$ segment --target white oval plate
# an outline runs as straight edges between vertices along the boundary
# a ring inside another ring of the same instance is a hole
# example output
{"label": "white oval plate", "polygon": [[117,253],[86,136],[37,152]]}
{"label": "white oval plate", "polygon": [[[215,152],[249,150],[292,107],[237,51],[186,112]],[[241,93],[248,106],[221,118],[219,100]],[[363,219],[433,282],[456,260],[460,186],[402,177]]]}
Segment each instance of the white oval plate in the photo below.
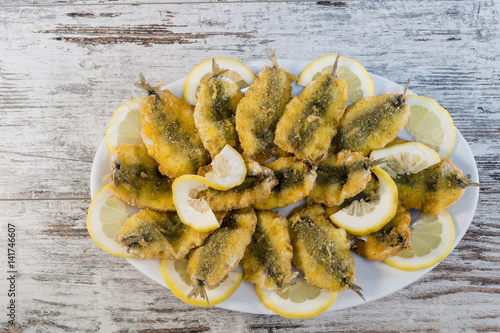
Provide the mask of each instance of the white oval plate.
{"label": "white oval plate", "polygon": [[[430,271],[433,267],[419,271],[407,272],[393,268],[383,263],[367,260],[353,253],[356,271],[356,284],[363,288],[363,292],[367,303],[395,292],[412,283]],[[447,209],[454,221],[456,229],[454,247],[459,243],[468,228],[473,218],[478,201],[479,189],[475,187],[466,190],[464,195],[455,203]],[[258,314],[274,314],[263,305],[255,293],[253,284],[244,281],[231,297],[217,306],[225,309]],[[456,141],[454,149],[450,158],[457,167],[463,170],[464,174],[470,174],[473,182],[478,182],[478,172],[474,157],[468,145],[460,132],[456,129]],[[110,173],[110,156],[103,138],[95,156],[91,173],[91,193],[92,197],[107,183],[102,181],[103,177]],[[160,260],[156,259],[147,260],[135,259],[126,259],[138,270],[161,285],[167,287],[163,280],[160,268]],[[345,291],[338,294],[337,301],[326,311],[331,311],[355,306],[366,303],[352,291]],[[370,74],[374,83],[376,96],[386,93],[399,93],[403,92],[403,87],[378,75]],[[303,69],[311,61],[280,60],[279,65],[295,75],[299,75]],[[175,95],[181,97],[185,78],[165,86]],[[268,61],[259,61],[247,64],[256,74],[265,65],[270,65]],[[407,139],[411,139],[404,129],[398,136]],[[290,211],[290,207],[279,210],[285,217]],[[301,87],[295,86],[292,93],[295,95],[301,91]]]}

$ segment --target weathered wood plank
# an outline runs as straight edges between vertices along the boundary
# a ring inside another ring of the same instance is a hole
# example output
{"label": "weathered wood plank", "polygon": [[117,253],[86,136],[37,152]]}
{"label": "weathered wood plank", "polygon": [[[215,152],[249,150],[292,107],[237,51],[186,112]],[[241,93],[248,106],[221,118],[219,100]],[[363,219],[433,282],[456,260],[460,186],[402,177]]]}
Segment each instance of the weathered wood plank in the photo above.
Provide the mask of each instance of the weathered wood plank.
{"label": "weathered wood plank", "polygon": [[295,331],[299,332],[324,331],[430,331],[464,331],[487,329],[494,331],[500,329],[500,310],[497,305],[500,292],[499,244],[500,228],[496,214],[490,207],[497,205],[500,198],[499,194],[481,197],[475,220],[463,240],[447,259],[423,279],[388,297],[355,308],[324,314],[313,320],[289,320],[275,316],[251,315],[214,308],[206,309],[194,308],[178,300],[168,291],[142,275],[124,260],[107,255],[94,244],[86,232],[85,223],[88,200],[69,200],[0,202],[1,218],[1,252],[5,253],[5,227],[7,222],[16,225],[18,253],[17,305],[19,321],[24,332],[99,332],[154,331],[201,332],[205,331],[238,332]]}

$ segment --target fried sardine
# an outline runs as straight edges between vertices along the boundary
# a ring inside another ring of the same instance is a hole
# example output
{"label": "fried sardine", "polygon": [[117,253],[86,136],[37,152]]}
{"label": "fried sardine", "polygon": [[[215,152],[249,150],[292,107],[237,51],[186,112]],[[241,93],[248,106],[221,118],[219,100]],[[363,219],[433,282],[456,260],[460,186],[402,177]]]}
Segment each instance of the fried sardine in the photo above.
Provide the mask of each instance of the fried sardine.
{"label": "fried sardine", "polygon": [[314,167],[310,165],[307,161],[300,161],[293,157],[283,157],[265,165],[273,171],[279,183],[273,188],[270,196],[261,200],[253,206],[257,209],[266,210],[284,207],[298,202],[307,196],[312,189],[317,175]]}
{"label": "fried sardine", "polygon": [[371,168],[379,163],[358,153],[344,150],[334,155],[330,155],[319,163],[317,169],[317,178],[313,189],[306,200],[311,203],[320,203],[331,207],[342,204],[344,200],[353,197],[362,191],[371,178]]}
{"label": "fried sardine", "polygon": [[290,234],[292,242],[294,254],[293,262],[297,268],[303,272],[308,282],[321,288],[337,292],[350,288],[361,296],[361,288],[353,283],[354,279],[354,262],[352,256],[349,251],[350,246],[345,229],[337,228],[329,221],[324,208],[320,205],[308,205],[296,208],[288,217]]}
{"label": "fried sardine", "polygon": [[172,195],[172,180],[159,172],[158,165],[154,159],[148,155],[147,150],[144,144],[135,145],[125,144],[121,144],[115,151],[111,159],[112,177],[112,181],[115,193],[118,197],[134,207],[143,208],[147,208],[159,211],[171,211],[175,210]]}
{"label": "fried sardine", "polygon": [[197,100],[194,115],[194,120],[205,148],[209,151],[212,158],[216,156],[224,147],[227,144],[235,148],[239,146],[238,132],[236,132],[235,115],[237,106],[243,96],[237,83],[226,77],[219,75],[222,72],[213,59],[213,65],[212,76],[201,83],[197,96]]}
{"label": "fried sardine", "polygon": [[263,288],[283,291],[291,285],[293,278],[298,274],[292,272],[292,264],[293,252],[288,229],[288,223],[286,218],[280,215],[270,211],[256,211],[257,219],[257,223],[255,231],[252,237],[252,242],[248,245],[241,263],[244,269],[244,279],[248,281],[256,284]]}
{"label": "fried sardine", "polygon": [[470,175],[463,176],[462,171],[457,168],[450,160],[442,160],[441,162],[427,168],[417,173],[411,174],[399,174],[394,180],[398,189],[398,195],[402,205],[409,209],[417,209],[429,214],[438,215],[447,207],[460,198],[464,192],[465,188],[472,186],[479,186],[479,184],[470,181]]}
{"label": "fried sardine", "polygon": [[367,97],[348,107],[340,123],[337,141],[341,149],[360,152],[367,156],[373,150],[382,148],[396,137],[397,133],[405,126],[408,121],[410,114],[410,108],[407,102],[406,93],[407,86],[402,94],[385,94],[377,97],[373,96]]}
{"label": "fried sardine", "polygon": [[[346,81],[341,78],[337,78],[331,73],[324,73],[304,88],[304,90],[287,104],[283,115],[276,127],[275,143],[285,151],[293,153],[299,158],[303,160],[307,159],[311,161],[316,161],[327,154],[329,148],[332,140],[337,131],[337,127],[340,119],[344,113],[348,103],[347,92],[348,87]],[[336,66],[333,67],[335,72]]]}
{"label": "fried sardine", "polygon": [[168,90],[161,91],[159,87],[154,87],[147,83],[141,73],[141,82],[136,85],[148,91],[148,96],[142,104],[141,115],[142,136],[148,150],[148,154],[158,162],[160,172],[172,179],[184,174],[195,173],[199,167],[209,163],[210,157],[201,140],[196,130],[193,116],[194,108],[182,99],[175,96]]}
{"label": "fried sardine", "polygon": [[352,249],[358,254],[370,260],[382,261],[390,257],[399,255],[403,250],[409,248],[410,226],[411,217],[409,211],[400,205],[395,215],[389,223],[388,223],[378,231],[364,236],[354,238],[354,245]]}
{"label": "fried sardine", "polygon": [[256,214],[252,208],[245,208],[245,209],[229,212],[224,218],[220,227],[205,240],[204,244],[191,252],[186,269],[195,287],[193,289],[187,297],[193,297],[200,296],[208,302],[205,290],[205,285],[213,285],[223,280],[227,275],[231,271],[237,266],[244,254],[246,248],[251,241],[255,228],[257,220]]}
{"label": "fried sardine", "polygon": [[271,157],[283,155],[283,152],[275,145],[274,141],[276,125],[282,115],[286,105],[291,98],[292,82],[298,79],[296,76],[289,73],[277,65],[275,54],[273,52],[270,57],[273,65],[270,67],[265,66],[259,73],[256,79],[250,86],[238,105],[236,113],[236,128],[238,132],[244,157],[259,161],[261,164]]}
{"label": "fried sardine", "polygon": [[184,257],[193,248],[202,245],[209,233],[198,232],[182,223],[176,212],[157,212],[149,210],[143,210],[128,218],[121,228],[115,239],[119,243],[128,248],[128,252],[142,259],[158,258],[177,259]]}

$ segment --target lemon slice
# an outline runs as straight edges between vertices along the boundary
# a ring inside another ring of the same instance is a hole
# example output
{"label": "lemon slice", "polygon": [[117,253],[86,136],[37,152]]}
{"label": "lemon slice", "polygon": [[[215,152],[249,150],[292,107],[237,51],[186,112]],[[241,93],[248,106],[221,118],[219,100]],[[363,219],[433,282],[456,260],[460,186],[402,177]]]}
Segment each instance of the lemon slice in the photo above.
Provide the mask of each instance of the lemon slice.
{"label": "lemon slice", "polygon": [[145,98],[146,97],[140,97],[132,100],[124,104],[117,109],[113,115],[106,132],[106,142],[109,152],[112,154],[117,147],[122,143],[129,144],[138,144],[142,142],[140,112],[141,114],[141,105]]}
{"label": "lemon slice", "polygon": [[456,137],[453,121],[447,110],[442,107],[434,100],[426,97],[415,95],[409,95],[407,98],[411,111],[409,120],[406,126],[407,131],[415,140],[428,146],[438,152],[443,159],[448,159],[453,150]]}
{"label": "lemon slice", "polygon": [[215,215],[211,209],[208,203],[205,199],[197,197],[198,193],[207,189],[207,184],[213,185],[217,185],[204,177],[196,175],[182,175],[174,180],[172,184],[173,200],[175,206],[180,220],[185,224],[200,232],[207,232],[219,228],[219,223]]}
{"label": "lemon slice", "polygon": [[199,296],[195,298],[188,298],[187,296],[193,288],[192,282],[186,270],[188,260],[186,259],[171,260],[163,258],[160,265],[164,281],[170,289],[174,295],[184,302],[193,305],[203,307],[212,306],[222,302],[231,296],[241,283],[243,274],[235,272],[230,272],[226,278],[221,282],[213,286],[205,286],[205,288],[209,303]]}
{"label": "lemon slice", "polygon": [[115,196],[111,185],[107,185],[95,195],[89,207],[87,218],[87,229],[93,241],[104,251],[115,256],[130,258],[135,257],[127,252],[126,248],[115,242],[114,239],[118,233],[122,225],[132,213],[129,209],[129,206],[122,200]]}
{"label": "lemon slice", "polygon": [[[358,62],[352,59],[343,56],[339,56],[339,60],[336,72],[336,76],[345,79],[348,85],[348,101],[354,103],[365,97],[374,95],[374,90],[373,81],[363,66]],[[331,72],[337,56],[336,54],[329,54],[315,60],[304,69],[300,75],[296,85],[305,86],[320,76],[322,72]]]}
{"label": "lemon slice", "polygon": [[441,159],[438,153],[432,149],[420,143],[412,142],[408,142],[406,143],[394,145],[388,148],[380,149],[372,152],[369,156],[375,159],[383,159],[385,160],[378,166],[383,169],[393,178],[399,175],[404,174],[416,173],[441,161]]}
{"label": "lemon slice", "polygon": [[384,262],[390,266],[407,271],[411,271],[423,269],[430,267],[445,259],[452,250],[455,237],[455,229],[453,221],[448,212],[445,209],[440,215],[422,214],[412,223],[409,243],[412,250],[405,249],[397,256],[385,260]]}
{"label": "lemon slice", "polygon": [[336,226],[343,228],[348,232],[354,235],[366,235],[379,230],[393,218],[396,212],[398,204],[398,194],[396,185],[388,173],[379,167],[376,167],[371,170],[376,176],[379,182],[379,187],[374,199],[367,202],[363,200],[358,201],[354,201],[348,206],[329,216],[331,220]]}
{"label": "lemon slice", "polygon": [[206,179],[216,184],[205,183],[205,184],[220,190],[227,190],[241,184],[245,179],[247,171],[245,163],[242,157],[234,148],[227,144],[214,158],[210,165],[211,170],[204,175]]}
{"label": "lemon slice", "polygon": [[262,288],[255,284],[255,289],[256,293],[264,305],[269,309],[282,317],[291,318],[302,318],[300,319],[315,317],[329,308],[336,300],[337,293],[328,290],[322,289],[308,283],[301,276],[295,284],[282,293]]}
{"label": "lemon slice", "polygon": [[[235,59],[221,57],[223,58],[213,58],[221,70],[229,70],[220,75],[230,79],[237,83],[242,88],[249,86],[255,80],[255,74],[246,65]],[[201,82],[209,78],[212,74],[212,59],[208,59],[195,66],[187,78],[184,85],[183,96],[184,100],[192,105],[196,105],[196,92]]]}

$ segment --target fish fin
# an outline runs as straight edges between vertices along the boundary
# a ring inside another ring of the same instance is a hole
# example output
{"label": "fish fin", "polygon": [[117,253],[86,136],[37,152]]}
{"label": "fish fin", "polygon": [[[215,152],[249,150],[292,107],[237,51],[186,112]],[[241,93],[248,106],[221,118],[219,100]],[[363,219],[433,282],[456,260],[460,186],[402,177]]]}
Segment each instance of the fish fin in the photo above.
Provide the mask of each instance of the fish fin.
{"label": "fish fin", "polygon": [[405,96],[409,87],[411,79],[411,75],[410,78],[409,78],[405,87],[402,95]]}
{"label": "fish fin", "polygon": [[362,293],[361,292],[363,289],[359,286],[351,282],[347,282],[349,289],[353,291],[359,296],[366,302],[366,300]]}
{"label": "fish fin", "polygon": [[212,58],[212,77],[223,74],[224,73],[230,71],[227,69],[221,69],[217,63],[216,64],[215,58]]}
{"label": "fish fin", "polygon": [[473,182],[470,181],[471,176],[472,175],[468,174],[460,178],[459,179],[460,185],[462,188],[473,187],[480,187],[481,185],[481,184]]}
{"label": "fish fin", "polygon": [[140,72],[140,77],[139,82],[138,82],[134,84],[135,86],[144,90],[148,93],[148,96],[153,95],[157,95],[157,94],[161,89],[161,87],[163,83],[163,81],[162,81],[156,86],[154,86],[147,82],[144,75]]}

